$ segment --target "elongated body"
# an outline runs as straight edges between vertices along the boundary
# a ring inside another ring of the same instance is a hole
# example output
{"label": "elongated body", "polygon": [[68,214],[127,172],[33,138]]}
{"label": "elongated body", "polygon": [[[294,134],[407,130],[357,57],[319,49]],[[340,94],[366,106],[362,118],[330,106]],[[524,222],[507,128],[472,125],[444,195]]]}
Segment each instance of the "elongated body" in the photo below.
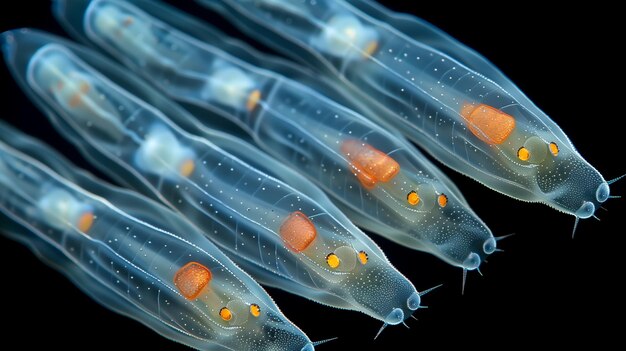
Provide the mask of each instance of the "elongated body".
{"label": "elongated body", "polygon": [[484,258],[495,250],[495,241],[491,233],[469,207],[456,187],[431,163],[401,138],[396,137],[358,114],[334,102],[299,83],[269,71],[252,66],[233,57],[216,47],[204,44],[151,17],[130,4],[116,1],[94,1],[86,8],[84,18],[72,18],[72,23],[64,22],[69,26],[78,22],[86,27],[72,26],[74,33],[83,30],[90,39],[151,81],[176,100],[216,113],[242,126],[262,148],[313,180],[335,199],[357,224],[407,246],[432,253],[449,263],[470,270],[478,267]]}
{"label": "elongated body", "polygon": [[[470,50],[422,22],[415,21],[413,27],[407,17],[395,16],[379,6],[367,1],[310,1],[225,0],[202,2],[219,10],[237,24],[279,50],[288,47],[295,50],[286,53],[305,58],[326,72],[336,76],[360,98],[368,97],[372,105],[382,112],[379,117],[403,130],[405,134],[447,165],[498,191],[521,200],[540,202],[580,218],[589,218],[601,204],[609,198],[609,185],[597,171],[583,159],[560,128],[521,93],[518,88],[488,62]],[[394,23],[405,30],[415,29],[414,37],[423,38],[428,45],[415,40],[394,28]]]}
{"label": "elongated body", "polygon": [[351,223],[326,198],[324,206],[286,184],[259,171],[204,139],[190,135],[173,124],[160,112],[107,79],[79,58],[97,61],[102,65],[104,59],[54,37],[34,32],[17,32],[13,36],[15,63],[26,57],[26,65],[12,67],[18,79],[23,79],[24,86],[49,114],[59,131],[77,145],[94,164],[108,174],[164,201],[175,208],[198,226],[240,265],[261,282],[332,306],[360,311],[391,324],[400,323],[419,307],[420,296],[411,283],[392,266],[376,244]]}
{"label": "elongated body", "polygon": [[[9,218],[1,221],[3,230],[7,230],[11,237],[31,247],[40,257],[65,274],[84,291],[105,306],[139,321],[165,336],[199,350],[313,350],[312,344],[302,332],[285,318],[264,290],[197,230],[168,209],[136,194],[110,186],[79,170],[45,146],[0,122],[0,215]],[[43,163],[17,151],[8,145],[20,148]]]}

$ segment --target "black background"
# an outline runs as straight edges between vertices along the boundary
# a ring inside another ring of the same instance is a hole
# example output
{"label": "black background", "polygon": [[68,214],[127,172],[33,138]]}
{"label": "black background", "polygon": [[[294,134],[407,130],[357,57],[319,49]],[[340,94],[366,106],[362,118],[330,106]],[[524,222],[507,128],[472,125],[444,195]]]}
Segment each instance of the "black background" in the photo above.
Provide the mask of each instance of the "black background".
{"label": "black background", "polygon": [[[619,285],[623,282],[623,236],[626,223],[624,200],[610,200],[597,214],[602,221],[582,220],[574,240],[570,237],[574,218],[541,205],[522,203],[496,193],[461,175],[448,171],[474,208],[496,235],[518,234],[499,243],[506,252],[494,254],[481,268],[484,278],[474,272],[469,274],[465,296],[461,295],[461,270],[447,265],[433,257],[401,247],[374,236],[392,262],[421,290],[443,283],[443,287],[424,297],[423,302],[431,308],[417,312],[418,321],[408,320],[409,330],[401,326],[387,328],[376,341],[372,340],[381,323],[360,313],[331,309],[275,289],[268,289],[285,314],[315,341],[336,336],[339,340],[320,346],[320,350],[392,348],[390,342],[401,342],[403,349],[450,347],[506,348],[526,344],[538,347],[548,343],[562,347],[588,341],[599,345],[616,342],[623,327],[623,294]],[[501,2],[497,5],[471,1],[457,7],[446,2],[406,2],[388,5],[394,9],[415,14],[429,21],[486,56],[508,75],[523,91],[564,129],[584,157],[610,179],[626,172],[622,122],[626,105],[621,84],[624,80],[623,59],[615,50],[623,40],[618,29],[621,25],[617,10],[595,2],[588,7],[545,8],[540,4]],[[25,348],[62,347],[67,350],[82,350],[94,347],[116,349],[182,350],[186,348],[163,338],[135,321],[118,315],[98,305],[69,282],[64,276],[41,263],[27,248],[0,236],[0,307],[3,325],[0,334],[4,343],[17,342]],[[92,170],[69,144],[63,141],[13,81],[4,65],[0,65],[2,92],[1,116],[21,129],[50,143],[78,165]],[[64,34],[51,16],[48,2],[20,1],[0,11],[0,31],[20,27],[33,27]],[[186,1],[183,8],[237,35],[220,17]],[[624,193],[624,184],[619,182],[612,187],[612,194]]]}

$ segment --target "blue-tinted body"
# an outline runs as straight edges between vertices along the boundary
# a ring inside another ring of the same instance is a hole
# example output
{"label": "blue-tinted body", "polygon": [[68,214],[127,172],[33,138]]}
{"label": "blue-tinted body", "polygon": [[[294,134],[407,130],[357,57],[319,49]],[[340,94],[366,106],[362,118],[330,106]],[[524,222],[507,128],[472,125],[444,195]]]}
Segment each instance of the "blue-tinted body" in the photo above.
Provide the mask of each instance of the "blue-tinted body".
{"label": "blue-tinted body", "polygon": [[394,125],[444,163],[498,191],[524,201],[540,202],[580,218],[589,218],[601,204],[609,198],[609,185],[597,171],[581,157],[563,131],[544,113],[540,110],[509,80],[484,58],[424,22],[408,16],[397,15],[369,1],[271,1],[222,0],[201,2],[219,10],[236,24],[249,31],[257,39],[339,78],[338,82],[352,91],[357,99],[363,99],[381,113],[369,115]]}
{"label": "blue-tinted body", "polygon": [[[49,264],[65,274],[86,293],[105,306],[141,322],[168,338],[200,350],[313,350],[312,344],[300,330],[285,318],[264,290],[196,229],[170,210],[134,193],[110,186],[79,170],[47,146],[26,136],[0,122],[0,203],[1,229],[14,239],[27,245]],[[201,265],[210,271],[210,281],[194,298],[187,297],[177,284],[177,271],[190,263]],[[233,314],[229,321],[220,318],[221,308],[228,308]],[[258,316],[252,316],[248,309],[253,305],[258,306],[261,312]]]}
{"label": "blue-tinted body", "polygon": [[[241,266],[261,282],[332,306],[360,311],[391,324],[398,324],[419,307],[419,295],[411,283],[390,264],[380,249],[321,194],[314,199],[250,166],[207,140],[188,134],[168,120],[162,113],[114,83],[84,62],[88,61],[105,70],[108,77],[132,86],[136,81],[101,57],[56,37],[36,32],[21,31],[7,34],[6,40],[13,46],[7,52],[8,60],[17,79],[37,103],[44,109],[60,132],[78,146],[94,165],[119,180],[160,199],[179,211],[200,228]],[[239,141],[215,134],[226,146],[239,150],[280,169],[280,164]],[[187,115],[183,110],[171,107],[183,121]],[[148,95],[150,90],[138,84],[136,88]]]}
{"label": "blue-tinted body", "polygon": [[[96,43],[175,99],[203,112],[196,113],[207,120],[205,111],[225,117],[245,129],[263,149],[310,178],[330,194],[357,224],[407,246],[432,253],[449,263],[467,269],[476,269],[484,258],[495,250],[495,241],[489,230],[469,207],[457,188],[427,159],[402,139],[296,81],[267,70],[255,67],[228,54],[222,48],[237,55],[246,50],[243,46],[203,36],[211,45],[203,43],[150,16],[132,5],[117,1],[94,1],[84,8],[84,16],[77,15],[78,8],[59,6],[56,14],[71,31]],[[152,13],[184,28],[189,21],[177,14],[171,18],[172,10],[139,1],[138,5],[148,8]],[[244,58],[257,57],[256,53],[248,49]],[[363,163],[373,164],[371,173],[363,168]],[[271,172],[277,177],[285,179],[289,175]],[[194,32],[202,35],[202,27],[191,28]],[[379,170],[390,173],[368,177]],[[408,196],[413,193],[417,200],[409,203]],[[277,68],[281,64],[270,61],[270,68]],[[288,73],[290,68],[280,70]]]}

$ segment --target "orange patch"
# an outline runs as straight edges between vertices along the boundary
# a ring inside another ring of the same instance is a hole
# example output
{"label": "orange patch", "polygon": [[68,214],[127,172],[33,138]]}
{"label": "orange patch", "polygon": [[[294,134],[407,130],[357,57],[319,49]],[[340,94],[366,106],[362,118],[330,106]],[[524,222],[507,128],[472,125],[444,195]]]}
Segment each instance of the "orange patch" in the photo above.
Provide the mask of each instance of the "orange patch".
{"label": "orange patch", "polygon": [[122,21],[122,25],[125,27],[127,27],[133,24],[134,21],[132,17],[127,17]]}
{"label": "orange patch", "polygon": [[95,218],[92,212],[86,212],[80,216],[77,223],[77,227],[80,231],[84,233],[88,232],[92,225],[93,225],[94,219]]}
{"label": "orange patch", "polygon": [[179,168],[179,171],[182,176],[187,177],[193,172],[195,168],[195,164],[193,160],[189,159],[183,162]]}
{"label": "orange patch", "polygon": [[81,82],[77,92],[71,95],[69,100],[68,101],[69,106],[73,108],[77,107],[83,103],[83,95],[87,94],[90,90],[91,88],[89,84],[85,82]]}
{"label": "orange patch", "polygon": [[366,173],[354,165],[351,165],[353,169],[355,175],[359,181],[362,185],[364,187],[367,189],[372,189],[376,185],[376,181],[370,174]]}
{"label": "orange patch", "polygon": [[378,48],[378,43],[377,41],[373,41],[369,43],[368,44],[365,48],[364,52],[363,53],[366,58],[370,57]]}
{"label": "orange patch", "polygon": [[254,90],[249,96],[246,105],[247,110],[251,112],[252,112],[257,105],[261,98],[261,92],[258,90]]}
{"label": "orange patch", "polygon": [[173,280],[180,293],[188,300],[192,300],[198,297],[203,290],[209,283],[212,277],[210,270],[202,264],[195,262],[189,262],[178,270],[175,275]]}
{"label": "orange patch", "polygon": [[90,90],[90,85],[88,83],[84,82],[82,82],[79,88],[80,92],[85,94],[89,92]]}
{"label": "orange patch", "polygon": [[511,116],[503,112],[488,105],[482,104],[477,106],[470,104],[465,104],[462,108],[460,112],[470,131],[481,140],[488,144],[501,144],[506,140],[515,128],[515,119]]}
{"label": "orange patch", "polygon": [[370,145],[358,140],[351,139],[343,142],[341,146],[341,151],[348,159],[355,172],[355,174],[363,186],[370,190],[374,186],[376,182],[387,182],[397,175],[400,170],[400,165],[392,158],[386,154],[376,149]]}
{"label": "orange patch", "polygon": [[295,211],[289,215],[282,224],[279,230],[279,233],[283,241],[290,250],[297,252],[301,252],[307,248],[315,239],[317,235],[316,229],[314,225],[306,215],[299,211]]}
{"label": "orange patch", "polygon": [[70,107],[74,108],[79,106],[82,102],[82,94],[80,93],[74,93],[70,98],[68,102]]}

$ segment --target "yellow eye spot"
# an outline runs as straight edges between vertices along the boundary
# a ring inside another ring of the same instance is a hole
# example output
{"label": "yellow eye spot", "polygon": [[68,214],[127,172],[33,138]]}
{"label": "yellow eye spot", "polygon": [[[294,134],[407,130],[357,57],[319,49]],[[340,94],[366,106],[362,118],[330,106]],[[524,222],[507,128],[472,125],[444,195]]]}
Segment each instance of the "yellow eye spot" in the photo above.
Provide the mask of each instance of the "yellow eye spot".
{"label": "yellow eye spot", "polygon": [[340,259],[339,258],[336,254],[332,253],[331,253],[326,257],[326,261],[330,268],[336,268],[338,267],[340,263]]}
{"label": "yellow eye spot", "polygon": [[251,304],[250,307],[250,313],[255,317],[259,317],[261,311],[259,305],[255,304]]}
{"label": "yellow eye spot", "polygon": [[418,204],[420,200],[419,196],[416,191],[412,191],[407,194],[407,201],[409,204],[414,206]]}
{"label": "yellow eye spot", "polygon": [[437,200],[440,207],[445,207],[447,205],[448,201],[447,195],[446,195],[442,193],[442,194],[439,195]]}
{"label": "yellow eye spot", "polygon": [[77,227],[80,231],[84,233],[88,232],[91,227],[93,224],[95,217],[93,213],[91,212],[85,212],[85,213],[81,215],[77,223]]}
{"label": "yellow eye spot", "polygon": [[364,251],[359,251],[358,256],[358,258],[361,264],[365,265],[368,261],[368,254]]}
{"label": "yellow eye spot", "polygon": [[530,157],[530,153],[529,150],[524,147],[520,147],[517,152],[517,155],[519,159],[523,161],[527,161]]}
{"label": "yellow eye spot", "polygon": [[559,152],[559,150],[558,146],[555,142],[551,142],[549,145],[549,149],[551,153],[555,156],[557,156]]}
{"label": "yellow eye spot", "polygon": [[232,314],[230,310],[226,307],[224,307],[220,309],[219,314],[222,319],[226,321],[228,321],[232,319]]}

